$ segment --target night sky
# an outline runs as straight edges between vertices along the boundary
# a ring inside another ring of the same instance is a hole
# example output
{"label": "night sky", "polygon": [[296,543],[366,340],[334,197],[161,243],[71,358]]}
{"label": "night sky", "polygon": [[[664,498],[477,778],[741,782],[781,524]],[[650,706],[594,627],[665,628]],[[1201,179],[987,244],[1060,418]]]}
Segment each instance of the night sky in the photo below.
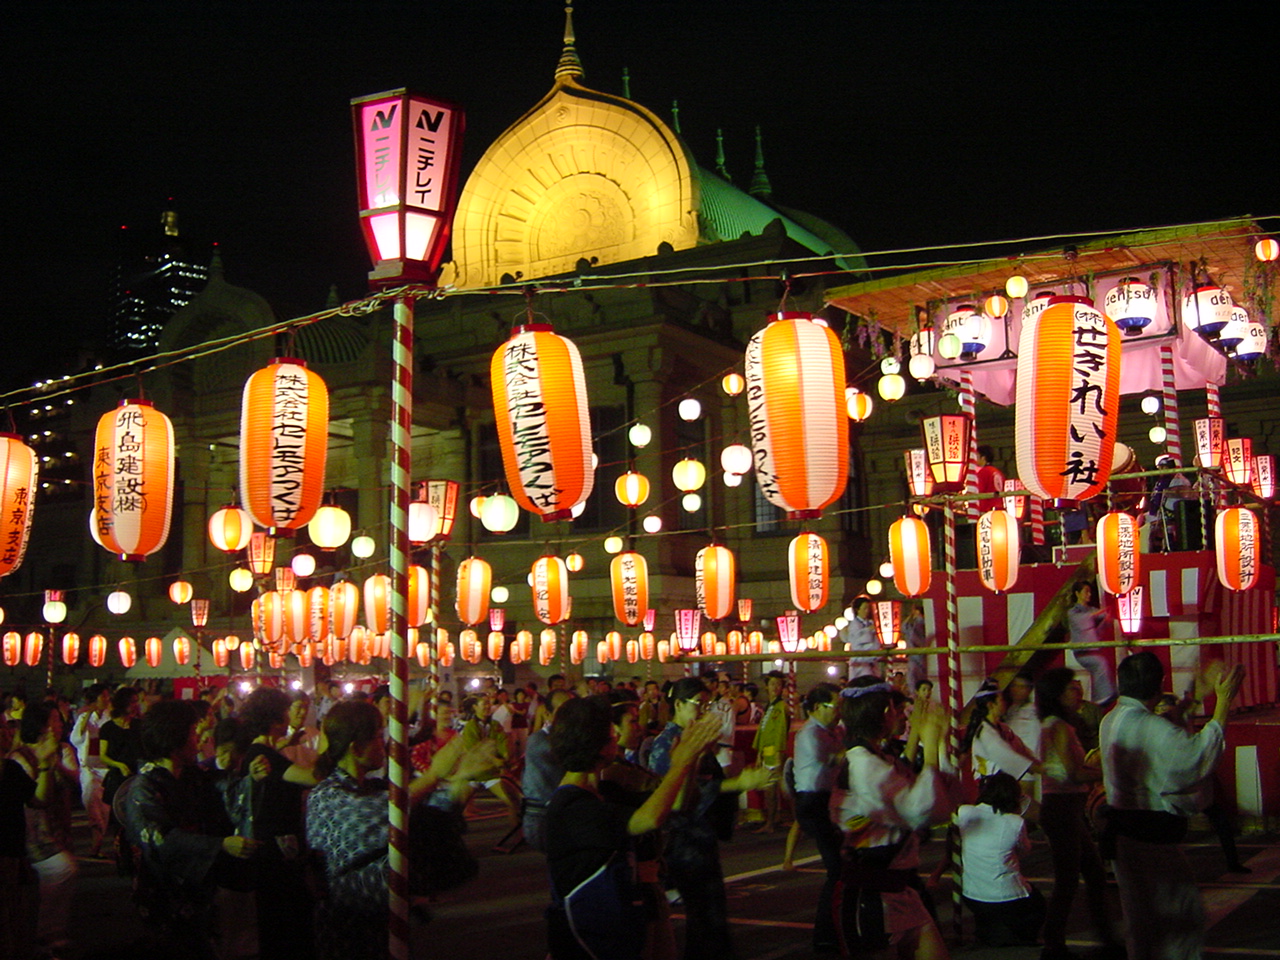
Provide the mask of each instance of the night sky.
{"label": "night sky", "polygon": [[[1153,3],[950,3],[717,0],[579,0],[574,18],[588,86],[620,94],[622,68],[630,68],[632,97],[665,117],[677,97],[684,136],[702,166],[713,167],[716,126],[724,128],[729,168],[742,188],[750,180],[753,127],[760,123],[776,201],[835,221],[866,250],[1153,226],[1245,214],[1280,215],[1274,144],[1277,106],[1273,34],[1253,5]],[[349,98],[401,86],[457,101],[469,111],[464,177],[487,144],[549,90],[560,49],[562,5],[554,0],[423,0],[419,2],[52,2],[20,5],[6,17],[6,53],[0,61],[9,118],[3,143],[7,381],[44,371],[104,329],[108,275],[121,225],[152,232],[167,198],[174,196],[185,236],[221,245],[228,279],[265,295],[283,318],[319,309],[333,283],[345,300],[361,295],[367,263],[356,220]]]}

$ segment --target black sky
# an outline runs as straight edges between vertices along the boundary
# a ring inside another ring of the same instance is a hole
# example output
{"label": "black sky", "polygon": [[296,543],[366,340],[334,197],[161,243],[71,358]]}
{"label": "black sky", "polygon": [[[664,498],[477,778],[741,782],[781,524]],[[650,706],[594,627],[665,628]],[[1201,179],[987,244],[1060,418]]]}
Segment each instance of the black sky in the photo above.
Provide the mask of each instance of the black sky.
{"label": "black sky", "polygon": [[[678,97],[684,137],[704,167],[713,164],[715,129],[723,126],[730,169],[741,187],[750,179],[753,127],[762,125],[775,200],[839,223],[866,250],[1161,225],[1243,214],[1279,215],[1274,134],[1278,117],[1272,29],[1252,4],[826,2],[822,0],[579,0],[575,18],[587,85],[621,93],[621,72],[629,67],[632,97],[665,116]],[[344,299],[361,295],[367,263],[356,225],[349,98],[403,85],[462,103],[469,114],[464,176],[487,145],[550,88],[563,22],[558,0],[167,2],[48,2],[8,13],[6,54],[0,60],[9,117],[3,142],[4,282],[10,372],[52,362],[102,329],[113,244],[121,224],[151,231],[166,198],[175,197],[185,234],[221,245],[228,279],[264,294],[284,317],[317,310],[335,282]]]}

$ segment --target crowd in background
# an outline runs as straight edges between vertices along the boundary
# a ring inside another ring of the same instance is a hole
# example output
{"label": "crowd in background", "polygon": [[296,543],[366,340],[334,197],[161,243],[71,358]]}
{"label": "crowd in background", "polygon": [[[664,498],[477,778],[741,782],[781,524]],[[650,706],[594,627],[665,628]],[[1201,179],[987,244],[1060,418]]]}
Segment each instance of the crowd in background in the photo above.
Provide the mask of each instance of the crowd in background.
{"label": "crowd in background", "polygon": [[[819,683],[797,702],[784,672],[765,673],[760,687],[721,673],[666,682],[565,678],[509,689],[488,678],[462,691],[420,690],[411,704],[410,893],[418,903],[475,875],[462,835],[473,794],[494,797],[510,824],[503,850],[523,842],[546,855],[548,870],[547,947],[552,958],[733,958],[734,954],[719,847],[748,819],[763,832],[789,827],[783,865],[790,867],[799,837],[810,837],[824,865],[812,932],[814,952],[860,957],[946,958],[932,896],[945,867],[954,867],[979,940],[986,945],[1042,944],[1044,960],[1067,959],[1066,921],[1081,879],[1102,957],[1124,957],[1134,958],[1193,955],[1202,931],[1197,892],[1177,858],[1188,815],[1207,809],[1221,834],[1231,870],[1241,870],[1228,820],[1210,793],[1228,707],[1240,683],[1239,670],[1212,673],[1183,698],[1168,695],[1157,658],[1139,653],[1121,664],[1117,686],[1094,684],[1110,702],[1088,702],[1071,669],[986,682],[959,718],[932,699],[933,684],[914,657],[900,673],[862,660],[844,683]],[[311,694],[262,686],[238,700],[227,688],[210,687],[188,701],[93,683],[75,705],[59,697],[9,693],[0,736],[0,958],[61,957],[73,948],[70,912],[79,859],[112,857],[133,878],[135,903],[157,938],[182,957],[385,957],[388,922],[387,731],[392,699],[385,685],[365,696],[325,681]],[[1051,851],[1054,883],[1047,898],[1021,875],[1030,828],[1042,831]],[[930,879],[920,876],[920,849],[945,824],[959,843]],[[89,848],[75,851],[70,826],[75,805],[83,805],[89,824]],[[1107,898],[1103,857],[1115,859],[1124,923]],[[1217,695],[1209,722],[1193,725],[1197,699]],[[947,759],[947,736],[954,726],[962,748],[957,762]],[[686,917],[681,945],[670,918],[674,901]],[[1167,940],[1193,953],[1161,952]]]}

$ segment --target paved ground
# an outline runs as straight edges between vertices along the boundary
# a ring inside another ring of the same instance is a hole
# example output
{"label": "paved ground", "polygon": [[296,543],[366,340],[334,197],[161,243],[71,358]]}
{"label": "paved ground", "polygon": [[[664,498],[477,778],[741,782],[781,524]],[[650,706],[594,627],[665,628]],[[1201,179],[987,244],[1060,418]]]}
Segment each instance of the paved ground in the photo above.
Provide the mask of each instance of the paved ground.
{"label": "paved ground", "polygon": [[[504,960],[543,960],[546,954],[541,913],[546,902],[545,868],[540,857],[523,847],[512,854],[494,853],[492,847],[505,831],[496,816],[473,821],[469,839],[482,862],[480,879],[433,907],[434,921],[418,929],[413,955],[425,958],[500,958]],[[811,848],[803,838],[797,853],[800,870],[786,873],[780,866],[784,834],[759,835],[744,827],[723,849],[738,960],[787,960],[810,957],[810,927],[820,876]],[[1241,855],[1253,872],[1246,876],[1225,873],[1221,850],[1200,833],[1186,847],[1196,876],[1201,883],[1210,920],[1207,955],[1217,959],[1280,957],[1280,838],[1273,836],[1242,837]],[[128,886],[106,862],[84,862],[72,926],[84,960],[119,960],[153,956],[146,948],[145,933],[130,904]],[[952,949],[957,957],[1033,960],[1039,954],[1035,948],[980,949],[962,941]],[[1024,867],[1046,896],[1050,889],[1048,850],[1039,835]],[[1071,943],[1084,955],[1092,943],[1081,903],[1071,924]],[[941,897],[945,933],[952,938],[951,910],[946,892]],[[935,842],[925,849],[927,864],[935,863],[942,844]],[[677,919],[677,938],[683,935]]]}

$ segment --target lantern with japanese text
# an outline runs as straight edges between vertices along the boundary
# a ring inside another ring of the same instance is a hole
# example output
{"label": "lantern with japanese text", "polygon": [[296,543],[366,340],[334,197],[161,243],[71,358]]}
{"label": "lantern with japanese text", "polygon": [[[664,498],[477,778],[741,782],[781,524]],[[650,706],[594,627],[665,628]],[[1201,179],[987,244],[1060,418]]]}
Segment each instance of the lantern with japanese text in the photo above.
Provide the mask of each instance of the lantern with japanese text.
{"label": "lantern with japanese text", "polygon": [[775,618],[779,636],[779,641],[782,651],[786,653],[796,653],[800,647],[799,627],[800,619],[796,613],[789,613]]}
{"label": "lantern with japanese text", "polygon": [[750,339],[744,358],[755,473],[758,487],[769,501],[796,519],[813,518],[843,494],[848,480],[848,427],[846,421],[844,356],[838,339],[823,320],[804,313],[779,313]]}
{"label": "lantern with japanese text", "polygon": [[1217,571],[1220,582],[1226,587],[1234,591],[1249,590],[1257,581],[1261,556],[1261,528],[1256,514],[1247,508],[1232,507],[1219,512],[1215,523]]}
{"label": "lantern with japanese text", "polygon": [[934,480],[929,465],[927,451],[923,448],[914,448],[904,451],[904,459],[909,490],[912,496],[922,497],[930,495],[934,487]]}
{"label": "lantern with japanese text", "polygon": [[644,556],[634,551],[624,551],[613,558],[610,565],[611,592],[615,617],[628,626],[638,625],[643,619],[649,603],[648,593],[649,585],[647,562]]}
{"label": "lantern with japanese text", "polygon": [[1202,334],[1209,335],[1219,332],[1229,321],[1233,301],[1228,291],[1212,283],[1201,283],[1183,297],[1181,303],[1181,318],[1188,328]]}
{"label": "lantern with japanese text", "polygon": [[484,560],[474,556],[466,559],[458,566],[455,603],[457,615],[464,623],[473,626],[487,619],[492,575],[491,566]]}
{"label": "lantern with japanese text", "polygon": [[1020,561],[1020,542],[1017,521],[1006,510],[991,510],[980,515],[976,534],[977,564],[980,578],[985,587],[998,593],[1008,591],[1017,580]]}
{"label": "lantern with japanese text", "polygon": [[366,578],[364,585],[364,599],[365,623],[374,634],[382,634],[389,631],[391,582],[389,577],[384,574],[374,574]]}
{"label": "lantern with japanese text", "polygon": [[1252,479],[1253,460],[1251,438],[1230,438],[1225,441],[1222,462],[1223,474],[1228,481],[1239,486],[1249,486]]}
{"label": "lantern with japanese text", "polygon": [[383,284],[399,281],[435,282],[450,236],[457,195],[456,189],[465,117],[463,110],[445,101],[430,99],[402,88],[351,100],[356,141],[357,183],[361,225],[374,270],[369,275],[371,281]]}
{"label": "lantern with japanese text", "polygon": [[267,644],[274,646],[284,642],[285,636],[286,605],[284,596],[277,591],[266,591],[253,603],[258,615],[254,618],[255,626],[261,625],[258,631]]}
{"label": "lantern with japanese text", "polygon": [[1004,481],[1003,488],[1006,494],[1003,498],[1003,509],[1016,520],[1020,520],[1025,517],[1028,496],[1016,493],[1024,488],[1018,479],[1008,479]]}
{"label": "lantern with japanese text", "polygon": [[1257,497],[1264,500],[1269,500],[1274,497],[1276,488],[1275,477],[1275,457],[1271,455],[1260,455],[1254,457],[1251,481],[1252,490]]}
{"label": "lantern with japanese text", "polygon": [[736,559],[731,550],[725,546],[713,544],[703,548],[696,554],[695,569],[695,588],[698,605],[709,620],[719,620],[730,615],[734,608],[736,588]]}
{"label": "lantern with japanese text", "polygon": [[306,634],[313,641],[317,643],[325,643],[331,634],[330,603],[331,598],[329,589],[323,586],[315,586],[306,592],[307,624]]}
{"label": "lantern with japanese text", "polygon": [[3,658],[5,665],[12,667],[16,666],[21,662],[22,648],[22,635],[15,631],[10,631],[5,633],[2,640]]}
{"label": "lantern with japanese text", "polygon": [[801,612],[813,612],[826,604],[828,595],[828,577],[829,555],[828,545],[822,537],[812,533],[802,533],[791,541],[788,550],[789,582],[792,601]]}
{"label": "lantern with japanese text", "polygon": [[675,637],[680,650],[689,653],[695,652],[698,648],[701,611],[696,608],[682,608],[675,611],[676,625]]}
{"label": "lantern with japanese text", "polygon": [[319,508],[323,494],[328,437],[329,404],[328,391],[322,379],[306,367],[305,361],[279,357],[247,379],[243,393],[240,452],[240,489],[243,505],[257,525],[271,529],[297,529],[308,523]]}
{"label": "lantern with japanese text", "polygon": [[1125,277],[1108,291],[1103,300],[1103,313],[1127,336],[1137,336],[1155,319],[1157,306],[1157,293],[1151,286],[1135,277]]}
{"label": "lantern with japanese text", "polygon": [[406,621],[409,627],[421,627],[427,622],[431,614],[432,585],[429,570],[419,565],[410,565],[407,599]]}
{"label": "lantern with japanese text", "polygon": [[425,482],[427,502],[436,508],[438,519],[437,542],[448,541],[451,537],[457,514],[457,504],[460,486],[457,481],[442,479],[432,479]]}
{"label": "lantern with japanese text", "polygon": [[160,549],[167,540],[171,517],[174,480],[174,436],[171,421],[147,400],[123,400],[117,408],[100,418],[95,438],[93,506],[90,517],[90,531],[96,543],[124,560],[137,562]]}
{"label": "lantern with japanese text", "polygon": [[38,473],[38,462],[34,451],[15,434],[0,433],[0,577],[10,574],[21,565],[28,542]]}
{"label": "lantern with japanese text", "polygon": [[88,646],[88,659],[91,666],[95,668],[99,668],[103,666],[106,658],[107,642],[106,638],[100,634],[96,634],[90,638]]}
{"label": "lantern with japanese text", "polygon": [[247,511],[234,505],[230,505],[215,512],[210,518],[207,525],[209,539],[213,546],[220,551],[230,553],[245,549],[253,532],[253,522]]}
{"label": "lantern with japanese text", "polygon": [[539,620],[549,625],[555,625],[568,617],[571,601],[569,595],[569,573],[563,559],[555,556],[542,556],[535,561],[532,568],[532,590],[534,611]]}
{"label": "lantern with japanese text", "polygon": [[1141,567],[1137,523],[1133,516],[1125,512],[1113,511],[1106,514],[1099,520],[1096,528],[1097,566],[1101,586],[1108,593],[1118,596],[1125,595],[1139,583],[1141,576]]}
{"label": "lantern with japanese text", "polygon": [[137,658],[137,654],[136,643],[133,638],[127,636],[120,639],[117,646],[119,656],[121,663],[126,669],[131,668],[135,665]]}
{"label": "lantern with japanese text", "polygon": [[1143,596],[1144,588],[1140,585],[1135,585],[1129,592],[1117,597],[1118,619],[1121,631],[1126,634],[1132,635],[1140,632],[1143,620]]}
{"label": "lantern with japanese text", "polygon": [[350,636],[356,624],[359,605],[359,589],[351,581],[341,581],[333,584],[329,591],[330,621],[334,636],[345,639]]}
{"label": "lantern with japanese text", "polygon": [[491,364],[491,388],[503,463],[509,487],[521,506],[548,521],[570,519],[573,508],[587,499],[594,485],[588,399],[581,357],[575,343],[554,333],[549,325],[530,323],[516,327],[510,338],[494,353]]}
{"label": "lantern with japanese text", "polygon": [[941,493],[953,493],[963,489],[969,458],[969,439],[971,427],[971,417],[964,413],[937,415],[923,418],[921,422],[924,450],[932,480],[934,490]]}
{"label": "lantern with japanese text", "polygon": [[1111,472],[1119,409],[1120,375],[1120,334],[1118,328],[1083,297],[1055,296],[1038,316],[1023,323],[1016,372],[1015,435],[1018,476],[1028,490],[1041,498],[1087,500],[1106,487]]}
{"label": "lantern with japanese text", "polygon": [[897,647],[901,638],[901,604],[897,601],[877,601],[872,604],[872,620],[876,635],[882,647]]}
{"label": "lantern with japanese text", "polygon": [[890,561],[893,567],[894,583],[901,594],[911,597],[919,596],[928,591],[931,579],[931,552],[929,532],[924,522],[917,517],[901,517],[890,526],[889,537]]}
{"label": "lantern with japanese text", "polygon": [[259,531],[253,533],[250,538],[247,550],[247,561],[249,568],[254,576],[263,577],[270,575],[274,565],[276,541],[269,534]]}
{"label": "lantern with japanese text", "polygon": [[1193,420],[1196,448],[1196,465],[1204,469],[1218,470],[1221,465],[1224,442],[1224,423],[1221,417],[1208,417]]}

